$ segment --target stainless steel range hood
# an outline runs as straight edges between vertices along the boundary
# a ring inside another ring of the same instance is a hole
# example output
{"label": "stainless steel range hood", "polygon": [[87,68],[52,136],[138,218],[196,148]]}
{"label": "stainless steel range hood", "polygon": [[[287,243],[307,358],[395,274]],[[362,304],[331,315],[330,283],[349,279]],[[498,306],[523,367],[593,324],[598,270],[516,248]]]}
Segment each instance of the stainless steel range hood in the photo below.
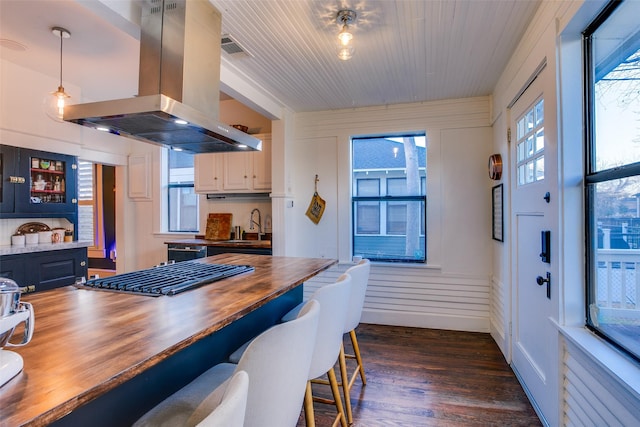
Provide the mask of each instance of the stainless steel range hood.
{"label": "stainless steel range hood", "polygon": [[138,97],[66,106],[63,120],[155,144],[197,153],[261,150],[262,141],[219,121],[219,96],[221,15],[207,0],[144,0],[142,11],[140,53],[139,92]]}

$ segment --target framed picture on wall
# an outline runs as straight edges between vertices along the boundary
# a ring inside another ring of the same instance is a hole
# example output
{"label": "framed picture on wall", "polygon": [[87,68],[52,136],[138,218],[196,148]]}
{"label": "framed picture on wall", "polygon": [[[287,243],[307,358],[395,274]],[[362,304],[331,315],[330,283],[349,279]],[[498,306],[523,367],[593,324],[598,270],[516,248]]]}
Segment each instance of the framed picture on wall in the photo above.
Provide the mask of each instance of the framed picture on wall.
{"label": "framed picture on wall", "polygon": [[503,242],[503,184],[499,184],[492,188],[492,239]]}

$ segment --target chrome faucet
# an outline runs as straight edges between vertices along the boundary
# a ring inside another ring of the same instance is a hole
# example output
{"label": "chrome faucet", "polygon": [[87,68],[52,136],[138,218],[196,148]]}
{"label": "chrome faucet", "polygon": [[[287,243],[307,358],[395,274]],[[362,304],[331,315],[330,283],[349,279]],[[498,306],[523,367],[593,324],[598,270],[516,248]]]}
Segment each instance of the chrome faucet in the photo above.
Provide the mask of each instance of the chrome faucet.
{"label": "chrome faucet", "polygon": [[[261,214],[259,210],[260,209],[255,208],[251,211],[250,222],[250,230],[254,230],[254,224],[257,225],[258,231],[258,240],[261,240],[261,226],[262,228],[261,221]],[[253,219],[255,211],[258,215],[258,220],[257,222]]]}

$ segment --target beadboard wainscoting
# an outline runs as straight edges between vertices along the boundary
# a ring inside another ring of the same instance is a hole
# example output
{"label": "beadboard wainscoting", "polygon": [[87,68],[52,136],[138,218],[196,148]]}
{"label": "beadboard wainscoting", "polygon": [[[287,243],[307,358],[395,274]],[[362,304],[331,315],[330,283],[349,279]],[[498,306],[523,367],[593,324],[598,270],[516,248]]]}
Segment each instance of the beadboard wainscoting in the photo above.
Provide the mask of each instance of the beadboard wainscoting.
{"label": "beadboard wainscoting", "polygon": [[[569,339],[563,339],[562,354],[562,387],[563,403],[561,419],[563,425],[570,426],[640,426],[640,396],[626,383],[621,385],[617,379],[617,375],[607,371],[611,369],[622,369],[626,363],[617,363],[612,359],[605,368],[591,356],[583,351],[580,346],[575,344]],[[637,376],[632,373],[626,376],[625,380],[637,380]],[[598,344],[590,343],[591,351],[597,350]],[[598,339],[586,337],[586,342],[589,346],[589,341]]]}
{"label": "beadboard wainscoting", "polygon": [[[413,327],[481,332],[489,332],[489,314],[490,306],[488,277],[473,277],[466,275],[449,274],[443,275],[422,266],[373,264],[371,270],[361,322],[365,323]],[[339,264],[307,281],[304,286],[304,297],[309,298],[318,287],[335,281],[352,264]]]}
{"label": "beadboard wainscoting", "polygon": [[510,341],[509,320],[510,290],[498,277],[492,276],[490,282],[491,286],[490,297],[490,309],[491,317],[490,322],[491,334],[496,343],[501,350],[508,362],[510,362]]}

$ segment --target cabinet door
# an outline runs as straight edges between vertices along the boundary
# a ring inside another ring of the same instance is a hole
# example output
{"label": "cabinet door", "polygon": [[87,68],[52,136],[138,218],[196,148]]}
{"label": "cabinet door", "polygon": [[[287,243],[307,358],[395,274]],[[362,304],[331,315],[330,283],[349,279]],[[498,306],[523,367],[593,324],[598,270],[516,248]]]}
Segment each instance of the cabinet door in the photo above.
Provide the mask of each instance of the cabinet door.
{"label": "cabinet door", "polygon": [[32,265],[34,277],[35,291],[41,291],[74,284],[77,278],[82,277],[86,278],[87,272],[87,248],[73,249],[44,252],[35,258],[35,265]]}
{"label": "cabinet door", "polygon": [[12,146],[0,145],[0,212],[5,213],[9,213],[14,212],[15,204],[14,205],[15,189],[19,186],[29,186],[28,177],[18,175],[17,165],[18,163],[18,149]]}
{"label": "cabinet door", "polygon": [[199,154],[195,155],[194,166],[195,169],[194,180],[195,193],[215,193],[223,191],[223,175],[222,177],[223,154],[208,153],[206,154]]}
{"label": "cabinet door", "polygon": [[74,284],[77,278],[87,276],[87,248],[73,248],[60,250],[0,256],[0,276],[11,278],[17,282],[20,287],[33,286],[36,292]]}
{"label": "cabinet door", "polygon": [[22,256],[3,256],[0,260],[0,277],[8,278],[13,280],[21,287],[29,285],[28,280],[26,276],[27,270],[25,263],[26,258]]}
{"label": "cabinet door", "polygon": [[26,177],[26,185],[16,187],[15,202],[17,212],[34,213],[75,213],[77,209],[77,162],[76,157],[41,151],[22,149],[20,151],[18,171]]}
{"label": "cabinet door", "polygon": [[244,191],[251,190],[252,179],[250,177],[252,169],[252,153],[246,152],[237,152],[232,153],[224,153],[224,165],[223,188],[224,191]]}
{"label": "cabinet door", "polygon": [[252,180],[253,178],[252,186],[253,190],[270,191],[272,186],[272,182],[271,177],[272,173],[271,160],[271,135],[255,135],[262,140],[262,151],[252,153],[253,161],[253,173]]}

